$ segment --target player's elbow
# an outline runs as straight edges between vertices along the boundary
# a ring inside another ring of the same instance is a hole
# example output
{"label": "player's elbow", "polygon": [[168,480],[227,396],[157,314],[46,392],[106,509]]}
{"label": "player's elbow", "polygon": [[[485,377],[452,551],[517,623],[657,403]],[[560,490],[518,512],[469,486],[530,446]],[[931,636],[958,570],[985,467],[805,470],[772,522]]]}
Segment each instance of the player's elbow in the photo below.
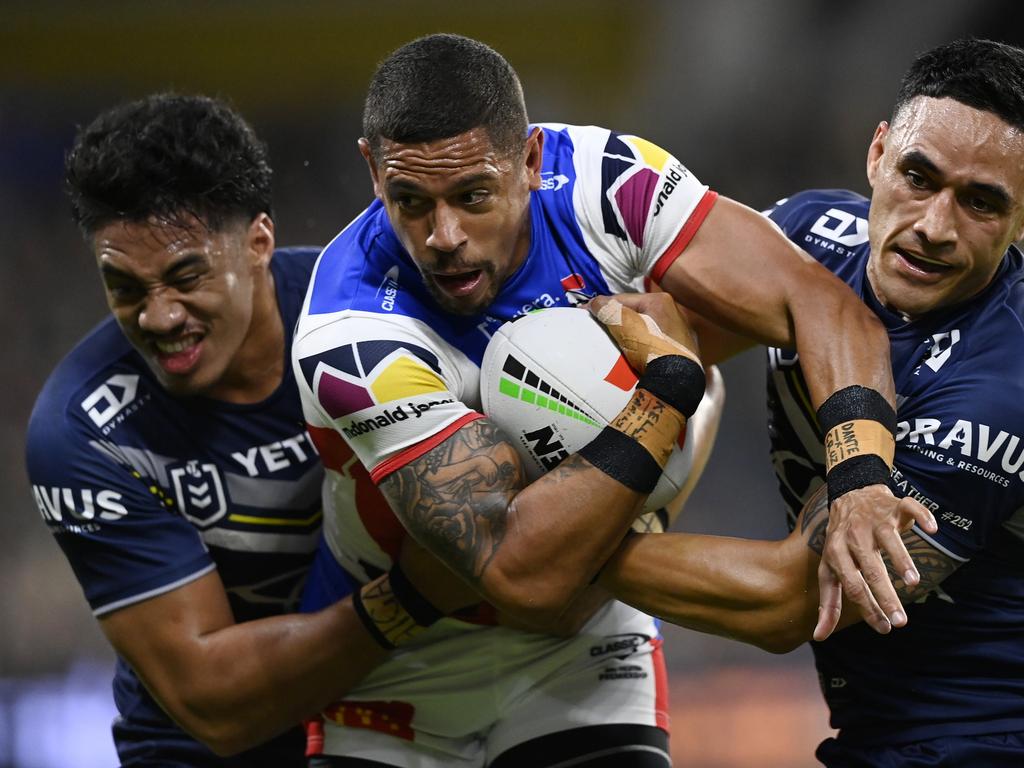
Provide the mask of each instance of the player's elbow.
{"label": "player's elbow", "polygon": [[268,734],[255,732],[250,722],[235,712],[226,711],[210,700],[206,694],[200,691],[182,691],[173,702],[164,701],[164,707],[175,721],[188,733],[206,746],[219,757],[229,757],[256,746],[267,738]]}
{"label": "player's elbow", "polygon": [[554,632],[563,626],[563,618],[569,606],[587,584],[579,579],[551,572],[534,575],[509,571],[492,565],[485,574],[484,584],[488,600],[500,610],[516,618],[541,632]]}

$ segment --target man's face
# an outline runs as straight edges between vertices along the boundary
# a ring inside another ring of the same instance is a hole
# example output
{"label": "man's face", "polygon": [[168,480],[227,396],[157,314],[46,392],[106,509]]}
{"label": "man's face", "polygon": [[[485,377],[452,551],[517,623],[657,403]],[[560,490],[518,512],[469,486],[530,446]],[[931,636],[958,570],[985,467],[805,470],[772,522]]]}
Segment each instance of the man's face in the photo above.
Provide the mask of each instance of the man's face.
{"label": "man's face", "polygon": [[489,306],[506,280],[522,264],[530,246],[529,191],[539,189],[543,134],[536,128],[525,141],[525,150],[500,154],[493,146],[485,129],[476,128],[453,137],[424,143],[403,144],[384,139],[375,162],[366,140],[360,140],[360,149],[369,164],[376,194],[383,202],[394,231],[419,268],[429,292],[443,309],[454,314],[473,315]]}
{"label": "man's face", "polygon": [[882,304],[911,318],[964,301],[979,292],[991,281],[1007,247],[1024,233],[1024,135],[995,115],[947,98],[918,97],[905,105],[891,125],[880,123],[869,149],[867,171],[873,191],[869,216],[870,262],[867,270],[871,285]]}
{"label": "man's face", "polygon": [[250,223],[227,224],[222,231],[210,231],[199,219],[188,218],[182,224],[153,220],[142,222],[115,221],[97,230],[91,240],[111,311],[130,342],[137,349],[162,385],[174,395],[201,395],[231,400],[238,390],[243,345],[251,346],[261,323],[253,323],[258,290],[267,279],[267,267],[273,248],[273,224],[264,213]]}

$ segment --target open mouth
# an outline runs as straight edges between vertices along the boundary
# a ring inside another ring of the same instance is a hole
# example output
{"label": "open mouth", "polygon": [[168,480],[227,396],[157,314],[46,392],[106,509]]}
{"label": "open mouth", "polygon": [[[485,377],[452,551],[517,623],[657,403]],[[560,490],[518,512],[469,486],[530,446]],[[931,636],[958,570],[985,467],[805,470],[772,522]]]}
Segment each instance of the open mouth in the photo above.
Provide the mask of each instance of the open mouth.
{"label": "open mouth", "polygon": [[945,274],[954,270],[953,266],[944,262],[932,259],[919,254],[910,252],[898,247],[894,247],[893,250],[900,260],[906,266],[909,271],[924,275],[940,275]]}
{"label": "open mouth", "polygon": [[157,361],[163,370],[169,374],[180,375],[187,373],[197,364],[201,352],[203,336],[198,333],[192,333],[173,339],[158,339],[153,342]]}
{"label": "open mouth", "polygon": [[444,274],[434,273],[433,277],[438,286],[447,293],[453,296],[463,296],[472,292],[481,282],[483,275],[483,270],[478,269],[454,274]]}

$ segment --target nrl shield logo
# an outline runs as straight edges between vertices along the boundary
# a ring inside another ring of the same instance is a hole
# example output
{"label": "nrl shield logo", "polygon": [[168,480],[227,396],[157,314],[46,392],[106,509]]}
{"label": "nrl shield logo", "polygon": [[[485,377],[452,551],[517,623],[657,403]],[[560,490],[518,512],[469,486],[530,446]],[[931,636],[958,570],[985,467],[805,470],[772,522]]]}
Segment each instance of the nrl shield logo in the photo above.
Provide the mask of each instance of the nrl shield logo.
{"label": "nrl shield logo", "polygon": [[201,528],[208,527],[223,517],[227,510],[225,494],[219,473],[215,465],[211,463],[200,464],[196,461],[190,461],[186,465],[173,468],[170,473],[179,509],[188,520]]}

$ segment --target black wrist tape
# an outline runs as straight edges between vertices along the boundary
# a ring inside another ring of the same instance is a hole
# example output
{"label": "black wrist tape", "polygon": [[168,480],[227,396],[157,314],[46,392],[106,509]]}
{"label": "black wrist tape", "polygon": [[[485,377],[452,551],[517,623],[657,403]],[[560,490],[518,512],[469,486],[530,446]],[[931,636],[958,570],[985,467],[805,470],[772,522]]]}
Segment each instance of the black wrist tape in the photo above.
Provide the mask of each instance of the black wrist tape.
{"label": "black wrist tape", "polygon": [[394,650],[396,647],[378,627],[376,623],[369,614],[363,602],[361,588],[357,588],[352,593],[353,606],[358,618],[376,642],[381,646],[387,650]]}
{"label": "black wrist tape", "polygon": [[698,363],[682,355],[666,355],[657,358],[646,365],[644,373],[640,377],[636,387],[646,390],[688,418],[694,413],[704,394],[706,383],[704,371]]}
{"label": "black wrist tape", "polygon": [[398,602],[417,624],[423,627],[429,627],[445,615],[425,598],[408,579],[398,562],[395,562],[389,572],[389,580],[395,598]]}
{"label": "black wrist tape", "polygon": [[[860,421],[875,421],[890,433],[895,433],[897,419],[895,411],[880,393],[870,388],[854,385],[839,390],[829,397],[816,412],[822,432],[826,436],[839,425]],[[872,452],[847,458],[829,469],[826,476],[829,504],[846,493],[870,485],[888,483],[891,473],[887,459],[892,459],[890,444],[887,458]]]}
{"label": "black wrist tape", "polygon": [[655,459],[640,443],[611,427],[605,427],[596,438],[579,450],[578,454],[598,469],[629,488],[645,495],[652,492],[661,476],[662,469]]}
{"label": "black wrist tape", "polygon": [[833,468],[827,475],[826,480],[828,491],[828,501],[830,505],[834,500],[851,491],[874,484],[887,484],[891,474],[888,466],[881,457],[871,454],[867,454],[862,456],[854,457]]}
{"label": "black wrist tape", "polygon": [[857,385],[852,385],[836,391],[817,409],[817,418],[823,434],[827,433],[837,425],[843,422],[859,419],[878,421],[891,432],[895,432],[897,420],[896,413],[882,395],[877,390]]}

